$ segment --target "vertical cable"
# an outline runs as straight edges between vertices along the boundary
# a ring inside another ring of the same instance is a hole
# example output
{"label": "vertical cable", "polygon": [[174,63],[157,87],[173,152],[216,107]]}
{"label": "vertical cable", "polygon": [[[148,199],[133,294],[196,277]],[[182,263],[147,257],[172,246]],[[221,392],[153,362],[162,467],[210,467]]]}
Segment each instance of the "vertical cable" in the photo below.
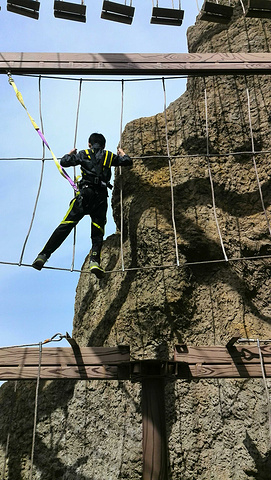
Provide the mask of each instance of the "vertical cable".
{"label": "vertical cable", "polygon": [[196,0],[196,4],[197,6],[198,12],[200,12],[200,8],[199,5],[198,0]]}
{"label": "vertical cable", "polygon": [[205,93],[205,108],[206,130],[206,156],[208,168],[209,177],[211,188],[212,199],[214,216],[220,240],[221,246],[223,253],[225,261],[228,261],[228,258],[226,254],[222,237],[220,229],[216,211],[215,199],[214,188],[211,170],[209,158],[209,139],[208,118],[208,107],[207,96],[207,92],[206,87],[204,91]]}
{"label": "vertical cable", "polygon": [[[75,127],[74,144],[74,148],[76,148],[77,137],[78,129],[79,113],[81,97],[82,87],[82,79],[81,77],[79,84],[78,101],[77,105],[76,122]],[[70,270],[73,271],[74,269],[75,256],[76,240],[76,225],[73,230],[73,244],[72,261]],[[74,183],[76,183],[76,168],[74,165]],[[77,194],[75,193],[74,197]]]}
{"label": "vertical cable", "polygon": [[271,409],[269,392],[268,388],[267,383],[265,372],[263,356],[261,350],[260,344],[260,340],[258,338],[257,340],[257,344],[259,352],[259,355],[261,367],[263,381],[267,399],[268,412],[269,428],[269,433],[270,437],[269,440],[271,446]]}
{"label": "vertical cable", "polygon": [[248,110],[249,122],[250,130],[251,142],[253,157],[252,155],[253,161],[253,163],[257,181],[260,197],[263,210],[266,220],[269,232],[270,236],[271,234],[271,229],[270,224],[265,207],[264,202],[261,186],[258,174],[256,161],[255,154],[255,149],[253,131],[252,127],[251,110],[250,96],[248,88],[246,88],[247,99],[248,105]]}
{"label": "vertical cable", "polygon": [[164,106],[165,128],[166,140],[167,148],[167,152],[169,168],[170,181],[171,195],[171,204],[172,210],[171,208],[172,216],[172,222],[174,233],[175,245],[176,257],[176,262],[178,267],[179,265],[179,258],[178,249],[177,234],[175,220],[175,214],[174,193],[173,184],[172,167],[171,158],[169,149],[168,130],[167,124],[166,103],[166,95],[165,80],[163,76],[162,81],[164,96]]}
{"label": "vertical cable", "polygon": [[240,1],[244,15],[246,14],[245,8],[242,0],[240,0]]}
{"label": "vertical cable", "polygon": [[[124,264],[123,245],[123,186],[122,173],[122,169],[120,165],[119,169],[120,179],[120,211],[121,219],[120,236],[121,258],[122,270],[123,272],[125,268]],[[122,149],[122,139],[123,119],[124,97],[124,81],[122,78],[122,84],[121,82],[122,87],[121,92],[121,104],[120,125],[120,140],[119,144]]]}
{"label": "vertical cable", "polygon": [[[27,234],[24,241],[19,261],[19,265],[20,267],[22,263],[25,250],[32,228],[35,217],[36,212],[40,194],[41,190],[44,172],[45,152],[45,145],[43,141],[42,148],[42,156],[41,163],[42,161],[40,177],[38,188],[38,189],[34,205],[32,216]],[[41,129],[42,133],[45,133],[44,132],[41,103],[41,76],[39,76],[39,110]]]}
{"label": "vertical cable", "polygon": [[42,342],[40,342],[39,345],[39,361],[37,378],[36,389],[35,399],[34,418],[33,433],[32,440],[31,461],[30,475],[29,480],[32,480],[33,472],[34,457],[35,447],[36,432],[37,422],[38,402],[39,387],[40,379],[41,368],[42,350]]}
{"label": "vertical cable", "polygon": [[15,381],[14,384],[14,393],[12,405],[10,414],[9,423],[9,431],[7,437],[6,445],[5,454],[3,465],[2,475],[1,480],[5,480],[6,466],[8,456],[10,439],[12,431],[13,426],[14,414],[14,405],[16,401],[17,385],[17,381]]}

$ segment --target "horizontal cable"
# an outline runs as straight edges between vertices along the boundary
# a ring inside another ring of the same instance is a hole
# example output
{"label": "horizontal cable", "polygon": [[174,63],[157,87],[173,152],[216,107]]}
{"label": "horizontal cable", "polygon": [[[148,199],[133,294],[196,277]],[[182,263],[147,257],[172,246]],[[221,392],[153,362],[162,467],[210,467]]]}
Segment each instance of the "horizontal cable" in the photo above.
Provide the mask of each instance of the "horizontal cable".
{"label": "horizontal cable", "polygon": [[[257,255],[259,256],[243,257],[238,257],[228,258],[228,260],[222,259],[207,260],[191,262],[185,262],[179,266],[176,264],[155,265],[143,267],[130,267],[124,269],[106,270],[104,274],[120,273],[132,271],[161,270],[190,267],[195,266],[207,265],[220,264],[227,264],[231,262],[246,261],[262,260],[266,260],[271,259],[271,255]],[[10,262],[0,261],[0,265],[26,267],[32,267],[32,265],[24,263],[20,264],[17,262]],[[43,266],[43,269],[62,271],[71,272],[70,268],[60,267],[47,266]],[[72,271],[73,272],[85,274],[93,274],[90,270],[74,269]]]}
{"label": "horizontal cable", "polygon": [[38,346],[41,344],[44,345],[53,342],[58,342],[65,338],[66,340],[68,337],[68,333],[67,333],[64,335],[60,333],[56,333],[51,337],[41,342],[39,342],[28,344],[23,344],[7,346],[3,347],[2,345],[0,348],[0,350],[10,348],[16,348],[23,347],[21,348]]}
{"label": "horizontal cable", "polygon": [[[125,79],[119,78],[110,78],[112,77],[107,78],[101,77],[103,78],[78,78],[50,75],[27,74],[25,73],[16,73],[17,76],[24,76],[34,78],[41,78],[45,79],[74,81],[93,82],[123,82],[121,81],[128,82],[157,81],[161,81],[162,77],[160,76],[149,77],[139,78],[138,77]],[[179,75],[177,76],[166,76],[167,80],[172,80],[187,79],[190,77],[187,75]],[[116,76],[122,77],[117,74]]]}
{"label": "horizontal cable", "polygon": [[[127,82],[154,81],[161,80],[165,76],[167,80],[169,79],[176,80],[180,79],[199,78],[205,77],[199,73],[192,73],[180,75],[171,75],[163,74],[163,76],[158,76],[154,75],[151,77],[144,77],[144,74],[131,78],[125,78],[124,81]],[[40,77],[46,79],[74,81],[80,81],[81,77],[73,77],[50,75],[45,75],[35,74],[16,72],[13,76],[22,76],[34,78]],[[85,82],[122,82],[122,77],[121,73],[117,73],[113,75],[118,78],[105,77],[99,78],[83,78],[82,80]],[[251,77],[268,76],[268,73],[259,74],[258,72],[253,72],[251,69],[246,72],[242,72],[242,77]],[[210,75],[210,77],[223,77],[227,76],[236,77],[236,74],[228,72],[221,72],[221,73]],[[85,73],[86,76],[91,75],[91,73]]]}
{"label": "horizontal cable", "polygon": [[[254,151],[256,152],[248,151],[229,152],[217,153],[208,153],[186,154],[170,155],[170,159],[183,158],[213,158],[222,157],[244,155],[249,155],[251,156],[256,155],[267,154],[271,154],[271,150],[264,150],[260,151]],[[42,161],[40,160],[49,161],[53,161],[53,157],[42,159],[39,157],[4,157],[0,159],[0,161],[19,161],[23,160],[28,161]],[[169,159],[168,155],[163,155],[155,154],[157,155],[135,156],[131,156],[129,157],[135,160],[141,159],[143,160],[150,159]],[[59,159],[62,157],[58,157],[58,161]]]}

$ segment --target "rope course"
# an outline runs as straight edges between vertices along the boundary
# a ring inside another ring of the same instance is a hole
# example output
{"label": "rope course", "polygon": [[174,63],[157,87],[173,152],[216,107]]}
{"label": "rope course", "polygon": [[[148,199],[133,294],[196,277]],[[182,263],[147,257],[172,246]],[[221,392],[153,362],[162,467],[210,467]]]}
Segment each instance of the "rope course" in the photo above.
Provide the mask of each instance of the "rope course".
{"label": "rope course", "polygon": [[[65,80],[71,80],[79,82],[74,138],[74,149],[76,147],[83,82],[95,82],[110,81],[121,83],[120,137],[119,144],[122,148],[123,117],[124,107],[124,94],[125,82],[158,80],[162,81],[163,94],[164,98],[163,106],[166,146],[166,155],[144,155],[131,157],[135,160],[155,159],[160,160],[168,159],[171,200],[171,209],[172,225],[174,236],[176,259],[176,263],[159,265],[126,267],[124,261],[124,243],[123,236],[124,222],[123,199],[123,181],[121,167],[119,168],[120,188],[120,247],[121,269],[107,270],[105,274],[144,270],[154,270],[180,267],[177,232],[175,219],[174,182],[172,170],[172,159],[185,159],[202,158],[206,160],[211,192],[213,213],[223,255],[223,259],[206,260],[182,263],[182,267],[197,265],[220,264],[239,261],[247,261],[263,259],[270,259],[271,255],[259,255],[244,257],[235,257],[229,258],[226,252],[218,219],[211,165],[210,159],[242,155],[250,156],[253,162],[260,198],[263,212],[266,220],[269,233],[271,236],[271,228],[265,205],[255,157],[265,154],[270,154],[271,150],[256,151],[255,146],[251,114],[251,101],[248,87],[246,87],[249,126],[251,145],[251,151],[228,151],[211,154],[209,144],[209,132],[208,95],[206,85],[204,85],[205,128],[206,140],[206,152],[191,154],[180,153],[179,155],[172,155],[170,151],[167,111],[167,95],[165,77],[159,78],[111,79],[83,79],[65,77]],[[43,144],[42,158],[26,157],[0,158],[0,161],[20,160],[41,161],[42,165],[37,195],[35,201],[30,226],[23,244],[19,262],[12,262],[0,261],[1,265],[32,266],[23,262],[24,253],[32,228],[37,208],[44,175],[44,164],[48,161],[54,161],[61,168],[56,158],[44,137],[44,133],[41,102],[41,78],[63,80],[63,77],[39,76],[39,106],[41,130],[37,126],[25,107],[22,97],[9,73],[9,82],[13,87],[18,99],[26,111],[32,123],[42,140]],[[87,270],[74,268],[76,244],[76,230],[74,229],[72,260],[71,268],[44,266],[44,268],[51,270],[68,271],[80,273],[91,273]],[[76,172],[74,166],[74,180],[68,179],[76,192]],[[52,154],[52,158],[45,158],[45,145]],[[166,77],[167,80],[188,78],[183,76]],[[67,172],[61,172],[67,179]],[[36,74],[27,76],[37,78]]]}

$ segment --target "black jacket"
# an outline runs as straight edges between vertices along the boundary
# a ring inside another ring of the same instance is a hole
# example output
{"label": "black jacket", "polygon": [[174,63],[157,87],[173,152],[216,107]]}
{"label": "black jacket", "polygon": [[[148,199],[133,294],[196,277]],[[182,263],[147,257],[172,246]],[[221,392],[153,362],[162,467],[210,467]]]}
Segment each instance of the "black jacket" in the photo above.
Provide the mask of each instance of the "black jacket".
{"label": "black jacket", "polygon": [[91,149],[80,151],[76,154],[71,155],[67,154],[62,157],[60,161],[61,166],[66,167],[81,165],[82,181],[93,182],[94,177],[107,186],[109,184],[111,177],[111,166],[132,166],[132,159],[128,155],[120,156],[113,153],[107,150],[103,150],[98,144],[94,144]]}

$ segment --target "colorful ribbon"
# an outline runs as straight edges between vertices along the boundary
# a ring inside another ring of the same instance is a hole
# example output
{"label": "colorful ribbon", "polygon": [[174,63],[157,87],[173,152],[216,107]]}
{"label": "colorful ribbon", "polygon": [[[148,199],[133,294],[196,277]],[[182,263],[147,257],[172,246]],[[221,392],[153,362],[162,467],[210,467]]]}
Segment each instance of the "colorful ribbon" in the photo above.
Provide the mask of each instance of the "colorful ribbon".
{"label": "colorful ribbon", "polygon": [[22,95],[18,90],[16,85],[10,74],[8,74],[9,78],[9,83],[13,88],[15,92],[17,98],[25,110],[33,126],[39,135],[41,139],[46,146],[49,150],[58,169],[61,175],[68,180],[70,184],[76,192],[78,191],[78,187],[77,186],[64,169],[60,164],[57,159],[46,140],[42,132],[29,113],[24,103]]}

